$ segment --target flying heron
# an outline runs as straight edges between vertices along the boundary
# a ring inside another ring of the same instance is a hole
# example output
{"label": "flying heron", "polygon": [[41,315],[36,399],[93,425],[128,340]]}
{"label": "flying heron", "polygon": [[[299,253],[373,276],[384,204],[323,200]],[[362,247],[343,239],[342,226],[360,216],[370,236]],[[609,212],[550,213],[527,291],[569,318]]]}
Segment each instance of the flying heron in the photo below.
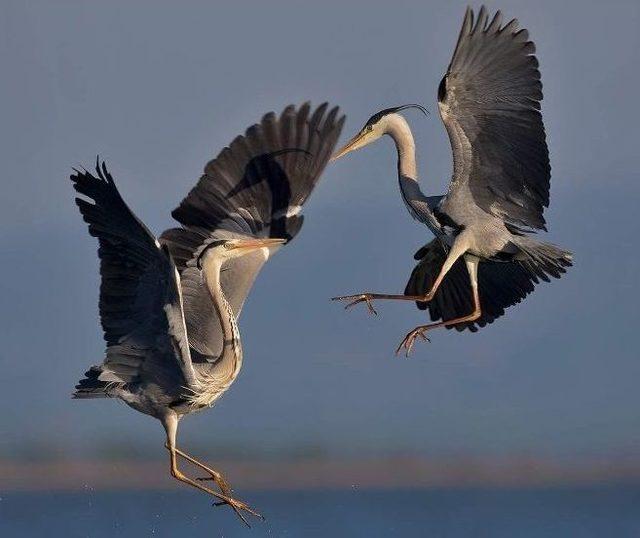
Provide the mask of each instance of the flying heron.
{"label": "flying heron", "polygon": [[[288,105],[279,117],[270,112],[206,165],[202,178],[171,214],[182,226],[165,231],[158,240],[126,205],[104,163],[96,165],[96,175],[77,169],[71,179],[80,197],[75,200],[92,236],[98,237],[101,279],[100,314],[106,345],[106,357],[102,364],[91,367],[76,387],[74,398],[117,397],[136,410],[157,418],[164,425],[172,477],[216,497],[216,505],[228,504],[247,525],[243,512],[262,517],[234,495],[223,475],[177,447],[176,438],[180,418],[213,405],[231,385],[240,371],[243,357],[237,318],[255,278],[268,257],[297,234],[302,224],[301,208],[316,184],[332,152],[345,120],[337,107],[329,111],[326,103],[312,111],[308,102],[297,109]],[[199,468],[207,477],[193,480],[178,469],[178,456]],[[220,492],[204,485],[201,480],[213,480]]]}
{"label": "flying heron", "polygon": [[483,5],[474,23],[474,12],[467,9],[452,59],[437,91],[439,113],[448,133],[453,152],[453,173],[447,194],[440,196],[425,196],[419,188],[413,135],[407,122],[399,112],[408,108],[425,109],[419,105],[407,105],[386,109],[374,114],[351,140],[334,155],[333,161],[388,134],[397,148],[399,184],[403,199],[411,215],[430,229],[436,238],[416,252],[417,264],[402,295],[364,293],[333,298],[348,302],[345,309],[363,302],[374,315],[373,300],[382,299],[415,301],[419,309],[428,309],[433,323],[419,326],[408,333],[397,349],[397,354],[404,348],[408,356],[418,336],[426,340],[425,332],[438,327],[476,330],[502,315],[505,308],[523,300],[540,280],[549,281],[549,276],[559,278],[573,262],[571,253],[551,244],[539,242],[529,235],[537,230],[546,230],[543,209],[549,205],[550,167],[540,106],[543,95],[534,44],[515,19],[503,25],[499,10],[490,21]]}

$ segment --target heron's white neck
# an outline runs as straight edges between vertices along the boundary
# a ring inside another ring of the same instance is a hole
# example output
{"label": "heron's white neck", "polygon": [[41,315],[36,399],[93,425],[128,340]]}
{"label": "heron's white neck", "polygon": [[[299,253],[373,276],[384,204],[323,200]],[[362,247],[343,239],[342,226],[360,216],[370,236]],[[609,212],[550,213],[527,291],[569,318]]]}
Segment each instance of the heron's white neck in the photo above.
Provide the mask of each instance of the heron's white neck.
{"label": "heron's white neck", "polygon": [[222,329],[223,337],[223,346],[221,355],[209,371],[202,373],[198,383],[200,388],[192,399],[196,405],[210,405],[225,392],[237,376],[241,368],[243,355],[239,331],[235,315],[222,290],[220,279],[221,262],[212,255],[207,255],[204,259],[202,267],[204,281],[209,292]]}
{"label": "heron's white neck", "polygon": [[418,177],[415,150],[415,142],[410,127],[404,118],[399,114],[391,114],[386,117],[385,133],[389,135],[395,143],[398,155],[398,171],[400,176],[417,181]]}
{"label": "heron's white neck", "polygon": [[433,213],[432,206],[433,197],[428,197],[423,194],[419,186],[416,160],[415,143],[410,127],[404,118],[399,113],[386,116],[385,133],[393,139],[397,149],[398,159],[398,176],[401,193],[407,209],[414,218],[424,223],[435,233],[439,228],[439,224]]}

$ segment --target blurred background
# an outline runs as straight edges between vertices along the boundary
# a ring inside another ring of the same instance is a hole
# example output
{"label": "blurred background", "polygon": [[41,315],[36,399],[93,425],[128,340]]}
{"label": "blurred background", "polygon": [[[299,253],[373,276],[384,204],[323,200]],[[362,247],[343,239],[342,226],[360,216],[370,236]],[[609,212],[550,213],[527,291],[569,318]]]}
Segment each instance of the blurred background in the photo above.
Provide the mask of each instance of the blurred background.
{"label": "blurred background", "polygon": [[[638,536],[637,502],[640,498],[640,365],[638,349],[638,174],[640,5],[636,2],[535,2],[504,0],[485,4],[521,21],[536,43],[545,93],[543,108],[553,173],[548,239],[574,251],[576,264],[562,280],[539,286],[533,295],[478,334],[438,331],[407,360],[392,353],[405,333],[426,318],[408,304],[381,303],[376,319],[359,309],[346,313],[329,297],[364,290],[401,292],[413,266],[413,253],[432,236],[408,215],[398,192],[394,146],[387,140],[331,165],[305,208],[305,226],[297,239],[264,267],[243,311],[240,324],[246,358],[241,376],[214,409],[182,421],[181,445],[224,471],[239,493],[271,517],[253,535],[326,536],[368,530],[368,536],[410,535],[467,536],[597,536],[616,528],[615,536]],[[406,111],[416,138],[422,189],[428,194],[444,193],[451,173],[451,149],[437,112],[436,89],[452,54],[466,4],[446,1],[340,2],[57,2],[8,0],[0,7],[0,155],[3,171],[0,205],[0,324],[2,334],[0,390],[0,528],[12,535],[47,533],[90,536],[207,531],[245,535],[230,511],[211,511],[204,496],[175,487],[168,473],[161,425],[115,401],[71,401],[72,388],[90,364],[102,361],[104,346],[97,316],[98,272],[96,244],[79,217],[68,177],[72,167],[91,166],[97,153],[105,159],[131,209],[157,234],[173,224],[169,213],[200,176],[204,163],[266,112],[308,100],[342,105],[348,117],[342,140],[353,134],[372,113],[389,106],[418,101],[433,112],[429,118]],[[125,494],[135,490],[135,512]]]}

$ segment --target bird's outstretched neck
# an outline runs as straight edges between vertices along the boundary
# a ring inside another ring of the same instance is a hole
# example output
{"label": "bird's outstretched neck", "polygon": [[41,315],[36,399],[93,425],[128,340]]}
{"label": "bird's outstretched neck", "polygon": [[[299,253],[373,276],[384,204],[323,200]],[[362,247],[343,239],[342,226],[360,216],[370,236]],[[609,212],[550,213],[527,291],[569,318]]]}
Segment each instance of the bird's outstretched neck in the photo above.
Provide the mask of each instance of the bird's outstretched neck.
{"label": "bird's outstretched neck", "polygon": [[405,119],[399,114],[390,114],[387,120],[385,131],[393,140],[396,146],[398,157],[398,169],[399,177],[403,177],[417,182],[418,178],[415,150],[415,144],[413,135],[409,126]]}
{"label": "bird's outstretched neck", "polygon": [[412,216],[416,219],[426,224],[435,233],[441,227],[433,214],[433,208],[440,197],[429,197],[424,195],[419,187],[414,137],[406,120],[399,114],[392,114],[388,116],[385,131],[393,140],[397,149],[398,163],[398,176],[401,193],[406,206]]}
{"label": "bird's outstretched neck", "polygon": [[242,363],[242,349],[239,331],[234,313],[223,292],[220,281],[221,262],[211,255],[206,257],[202,266],[203,276],[207,289],[210,295],[223,332],[223,345],[222,352],[217,361],[206,370],[199,373],[195,389],[191,399],[194,406],[210,405],[227,390],[239,373]]}

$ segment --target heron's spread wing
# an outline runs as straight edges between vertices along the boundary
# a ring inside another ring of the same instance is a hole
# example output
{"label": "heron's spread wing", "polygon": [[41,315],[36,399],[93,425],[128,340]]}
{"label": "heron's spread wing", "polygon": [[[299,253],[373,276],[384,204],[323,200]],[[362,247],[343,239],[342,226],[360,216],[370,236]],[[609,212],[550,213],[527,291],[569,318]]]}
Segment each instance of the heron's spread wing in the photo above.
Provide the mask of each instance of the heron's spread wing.
{"label": "heron's spread wing", "polygon": [[453,177],[447,196],[442,203],[443,209],[450,213],[453,206],[465,203],[470,192],[473,201],[481,208],[513,225],[526,229],[545,229],[543,210],[549,202],[550,167],[540,106],[543,94],[534,43],[529,41],[527,29],[517,30],[518,23],[515,19],[503,26],[500,11],[489,21],[486,10],[482,6],[475,24],[473,10],[467,10],[452,60],[438,90],[439,111],[449,135],[454,157]]}
{"label": "heron's spread wing", "polygon": [[[518,303],[533,291],[535,283],[539,282],[537,274],[517,262],[496,262],[484,261],[478,265],[478,283],[482,315],[477,321],[449,326],[446,328],[455,328],[460,331],[468,329],[474,332],[497,319],[505,313],[505,309]],[[464,261],[460,258],[448,273],[438,289],[432,301],[428,303],[418,302],[417,307],[422,310],[428,309],[432,321],[447,320],[467,315],[473,311],[474,307],[469,277]],[[406,287],[405,295],[422,295],[430,290],[446,258],[447,254],[437,238],[420,249],[414,256],[419,262],[413,270]]]}
{"label": "heron's spread wing", "polygon": [[[222,350],[222,331],[212,303],[195,263],[198,254],[207,243],[213,240],[237,237],[271,237],[292,239],[302,226],[301,208],[312,191],[329,159],[344,123],[337,107],[329,110],[326,103],[313,110],[307,102],[298,109],[290,105],[278,116],[270,112],[257,124],[249,128],[243,136],[239,136],[213,160],[206,165],[204,175],[171,215],[183,226],[165,231],[159,240],[169,248],[181,274],[186,323],[191,347],[208,358],[216,358]],[[245,299],[266,258],[261,251],[227,263],[223,268],[221,278],[222,288],[236,315],[240,312]]]}
{"label": "heron's spread wing", "polygon": [[168,378],[180,385],[186,385],[194,379],[182,308],[178,273],[168,253],[162,248],[148,229],[132,212],[121,197],[111,176],[103,164],[96,167],[97,177],[85,171],[71,176],[76,191],[91,201],[81,197],[75,199],[91,235],[99,239],[99,251],[101,280],[99,308],[107,349],[99,380],[108,383],[124,384]]}

